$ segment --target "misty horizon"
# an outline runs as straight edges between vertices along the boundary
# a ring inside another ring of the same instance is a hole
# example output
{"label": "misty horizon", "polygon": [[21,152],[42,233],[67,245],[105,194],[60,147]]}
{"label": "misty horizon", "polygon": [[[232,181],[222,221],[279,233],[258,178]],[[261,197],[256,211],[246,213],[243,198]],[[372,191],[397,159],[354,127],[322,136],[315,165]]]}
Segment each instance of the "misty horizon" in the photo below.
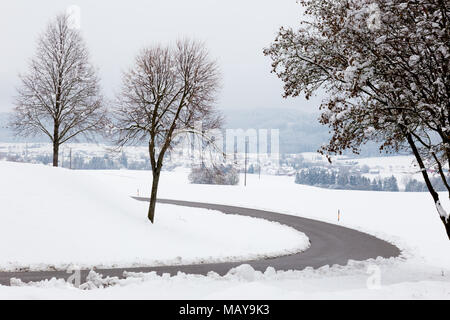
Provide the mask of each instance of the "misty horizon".
{"label": "misty horizon", "polygon": [[316,97],[308,101],[302,97],[286,99],[282,98],[282,85],[275,75],[270,73],[271,65],[270,59],[263,56],[263,49],[268,46],[281,26],[297,26],[301,16],[301,7],[293,0],[282,1],[246,1],[245,4],[239,2],[197,1],[188,5],[181,1],[167,3],[160,1],[153,1],[146,3],[140,1],[124,4],[96,1],[95,4],[87,1],[61,1],[56,4],[51,1],[40,1],[39,4],[22,1],[0,4],[1,37],[4,48],[1,54],[0,97],[0,112],[12,111],[15,92],[19,79],[18,75],[27,71],[28,63],[35,53],[37,39],[54,16],[65,11],[72,5],[79,6],[81,15],[81,31],[88,47],[93,65],[99,70],[103,92],[106,98],[112,99],[119,90],[122,72],[131,66],[137,53],[144,47],[160,43],[172,43],[183,37],[188,37],[204,42],[210,53],[212,58],[217,60],[223,78],[222,82],[223,86],[217,104],[219,109],[274,108],[298,108],[306,112],[316,112],[321,99]]}

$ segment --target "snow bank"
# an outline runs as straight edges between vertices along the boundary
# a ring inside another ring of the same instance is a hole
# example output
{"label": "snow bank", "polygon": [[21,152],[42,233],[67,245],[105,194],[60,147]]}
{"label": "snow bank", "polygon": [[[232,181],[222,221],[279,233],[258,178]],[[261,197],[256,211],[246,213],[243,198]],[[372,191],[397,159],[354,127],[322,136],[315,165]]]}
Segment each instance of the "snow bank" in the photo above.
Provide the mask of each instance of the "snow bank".
{"label": "snow bank", "polygon": [[[253,270],[250,266],[241,266],[232,270],[224,278],[212,272],[206,276],[179,274],[173,277],[166,275],[159,277],[155,273],[141,274],[125,273],[126,279],[104,278],[94,272],[84,290],[77,290],[63,281],[55,279],[26,286],[19,281],[14,282],[15,287],[0,287],[0,298],[57,299],[300,299],[450,299],[450,244],[430,196],[426,193],[398,193],[328,190],[294,184],[293,177],[256,176],[248,175],[248,186],[205,186],[188,184],[186,170],[180,170],[172,173],[163,173],[160,192],[161,198],[226,204],[265,209],[313,218],[362,230],[391,241],[404,249],[402,258],[369,260],[362,262],[351,261],[345,266],[325,266],[316,270],[309,268],[302,271],[279,272],[269,267],[264,273]],[[151,176],[149,172],[121,171],[97,171],[77,173],[91,183],[98,180],[105,186],[114,186],[122,194],[148,196],[149,192],[148,186]],[[380,286],[370,287],[368,282],[379,276]],[[441,204],[448,209],[450,204],[444,193]],[[137,224],[141,225],[143,217],[137,214]],[[341,220],[337,220],[337,211],[341,210]],[[156,216],[162,224],[163,214]],[[271,236],[271,241],[280,239]]]}
{"label": "snow bank", "polygon": [[198,209],[164,205],[158,205],[155,225],[151,225],[146,218],[147,204],[133,200],[119,172],[110,181],[106,174],[57,169],[45,166],[0,162],[0,270],[64,270],[74,264],[83,268],[136,267],[230,261],[241,261],[296,253],[309,248],[309,240],[305,235],[291,228],[263,220]]}
{"label": "snow bank", "polygon": [[[124,279],[113,277],[104,277],[92,270],[88,277],[88,281],[77,288],[63,280],[54,279],[26,284],[16,278],[12,282],[12,287],[0,287],[0,299],[36,298],[45,299],[209,299],[262,299],[266,300],[279,299],[450,299],[450,274],[436,268],[412,266],[397,258],[385,259],[378,258],[362,262],[350,261],[347,266],[325,266],[316,270],[309,268],[302,271],[277,271],[270,267],[264,272],[255,271],[250,265],[243,265],[232,269],[223,277],[211,271],[207,276],[180,273],[172,277],[168,275],[159,276],[155,273],[124,273]],[[376,287],[370,284],[379,282]],[[379,278],[373,281],[374,276]]]}

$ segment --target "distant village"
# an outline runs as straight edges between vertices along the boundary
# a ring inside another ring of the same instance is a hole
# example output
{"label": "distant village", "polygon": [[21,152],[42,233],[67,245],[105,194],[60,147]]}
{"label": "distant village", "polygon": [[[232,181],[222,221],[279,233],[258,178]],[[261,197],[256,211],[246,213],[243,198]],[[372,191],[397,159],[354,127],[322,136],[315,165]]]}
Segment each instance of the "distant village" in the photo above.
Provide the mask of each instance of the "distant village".
{"label": "distant village", "polygon": [[[426,191],[426,187],[420,180],[417,169],[414,165],[412,157],[404,156],[361,158],[353,158],[345,156],[335,157],[331,163],[323,156],[317,153],[308,152],[296,154],[281,154],[275,161],[265,156],[238,154],[233,155],[233,165],[238,172],[247,174],[289,176],[295,183],[324,188],[354,190],[381,191],[395,192],[399,191],[416,192]],[[142,146],[129,146],[119,149],[101,144],[79,143],[65,145],[60,152],[60,166],[67,169],[78,170],[151,170],[146,147]],[[47,165],[52,165],[52,150],[50,144],[42,143],[0,143],[0,160]],[[187,154],[185,150],[174,148],[166,157],[164,171],[171,171],[177,168],[190,169],[195,165],[191,155]],[[440,184],[438,178],[434,178],[433,182],[438,190],[444,190],[445,186]]]}

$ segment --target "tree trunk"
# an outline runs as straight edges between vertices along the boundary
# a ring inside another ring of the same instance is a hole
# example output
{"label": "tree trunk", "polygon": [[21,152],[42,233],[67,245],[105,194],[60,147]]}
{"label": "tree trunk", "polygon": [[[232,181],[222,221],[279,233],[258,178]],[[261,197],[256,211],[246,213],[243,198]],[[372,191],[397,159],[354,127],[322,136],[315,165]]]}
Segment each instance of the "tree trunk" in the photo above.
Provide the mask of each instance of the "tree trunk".
{"label": "tree trunk", "polygon": [[445,219],[445,218],[441,216],[441,219],[445,227],[448,238],[450,239],[450,219]]}
{"label": "tree trunk", "polygon": [[155,211],[157,199],[157,194],[160,176],[160,169],[156,169],[158,170],[153,171],[153,178],[151,194],[150,201],[148,216],[148,218],[151,222],[152,224],[154,223]]}
{"label": "tree trunk", "polygon": [[53,167],[58,167],[59,163],[59,144],[58,142],[54,142],[53,145]]}
{"label": "tree trunk", "polygon": [[411,135],[412,134],[407,134],[406,136],[409,144],[418,163],[421,170],[422,175],[424,179],[429,192],[434,200],[436,208],[438,212],[446,230],[447,235],[450,241],[450,220],[441,205],[438,194],[435,190],[429,178],[426,168],[424,164],[421,156]]}
{"label": "tree trunk", "polygon": [[[54,122],[53,143],[53,167],[58,167],[59,165],[59,148],[60,144],[59,129],[59,123],[55,118]],[[59,105],[56,106],[59,108]]]}

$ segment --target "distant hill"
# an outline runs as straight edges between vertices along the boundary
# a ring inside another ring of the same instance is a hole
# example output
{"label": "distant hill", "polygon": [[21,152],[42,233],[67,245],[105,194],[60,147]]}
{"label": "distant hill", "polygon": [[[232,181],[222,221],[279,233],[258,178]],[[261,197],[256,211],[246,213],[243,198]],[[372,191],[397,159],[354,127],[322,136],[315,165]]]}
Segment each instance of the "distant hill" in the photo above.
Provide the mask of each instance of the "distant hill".
{"label": "distant hill", "polygon": [[[331,135],[328,127],[324,126],[319,123],[319,113],[312,113],[306,112],[301,109],[283,108],[262,108],[246,109],[231,108],[222,111],[226,119],[225,128],[234,129],[247,129],[251,128],[258,129],[280,129],[280,149],[281,153],[317,152],[323,144],[327,143]],[[363,157],[369,157],[386,156],[386,154],[380,154],[378,145],[374,143],[370,143],[363,147],[360,156]]]}
{"label": "distant hill", "polygon": [[319,147],[329,139],[328,128],[321,125],[318,121],[318,114],[306,113],[300,110],[279,108],[261,109],[228,109],[223,111],[226,121],[225,128],[230,129],[250,129],[280,129],[280,151],[283,153],[289,153],[312,152],[317,151]]}
{"label": "distant hill", "polygon": [[0,113],[0,142],[48,142],[48,140],[44,136],[29,138],[26,139],[21,137],[16,137],[12,131],[8,128],[8,124],[11,114],[12,113]]}
{"label": "distant hill", "polygon": [[[8,127],[8,123],[12,113],[0,113],[0,142],[22,142],[45,143],[51,142],[47,136],[43,134],[32,137],[27,138],[15,136],[13,131]],[[79,137],[76,142],[89,142],[82,137]],[[98,136],[97,141],[101,143],[107,142],[103,138]]]}
{"label": "distant hill", "polygon": [[[316,152],[323,144],[327,142],[330,136],[328,128],[320,124],[318,120],[319,115],[305,112],[300,109],[276,108],[266,108],[227,109],[222,111],[225,117],[225,129],[280,129],[280,149],[281,153],[289,153]],[[0,142],[49,142],[48,138],[43,136],[27,139],[15,137],[7,125],[11,113],[0,113]],[[362,156],[378,156],[379,152],[376,144],[370,144],[363,149]],[[99,137],[98,142],[105,141]],[[80,142],[85,142],[81,137]]]}
{"label": "distant hill", "polygon": [[12,142],[14,141],[14,137],[12,133],[7,127],[8,119],[10,114],[8,113],[0,113],[0,142]]}

